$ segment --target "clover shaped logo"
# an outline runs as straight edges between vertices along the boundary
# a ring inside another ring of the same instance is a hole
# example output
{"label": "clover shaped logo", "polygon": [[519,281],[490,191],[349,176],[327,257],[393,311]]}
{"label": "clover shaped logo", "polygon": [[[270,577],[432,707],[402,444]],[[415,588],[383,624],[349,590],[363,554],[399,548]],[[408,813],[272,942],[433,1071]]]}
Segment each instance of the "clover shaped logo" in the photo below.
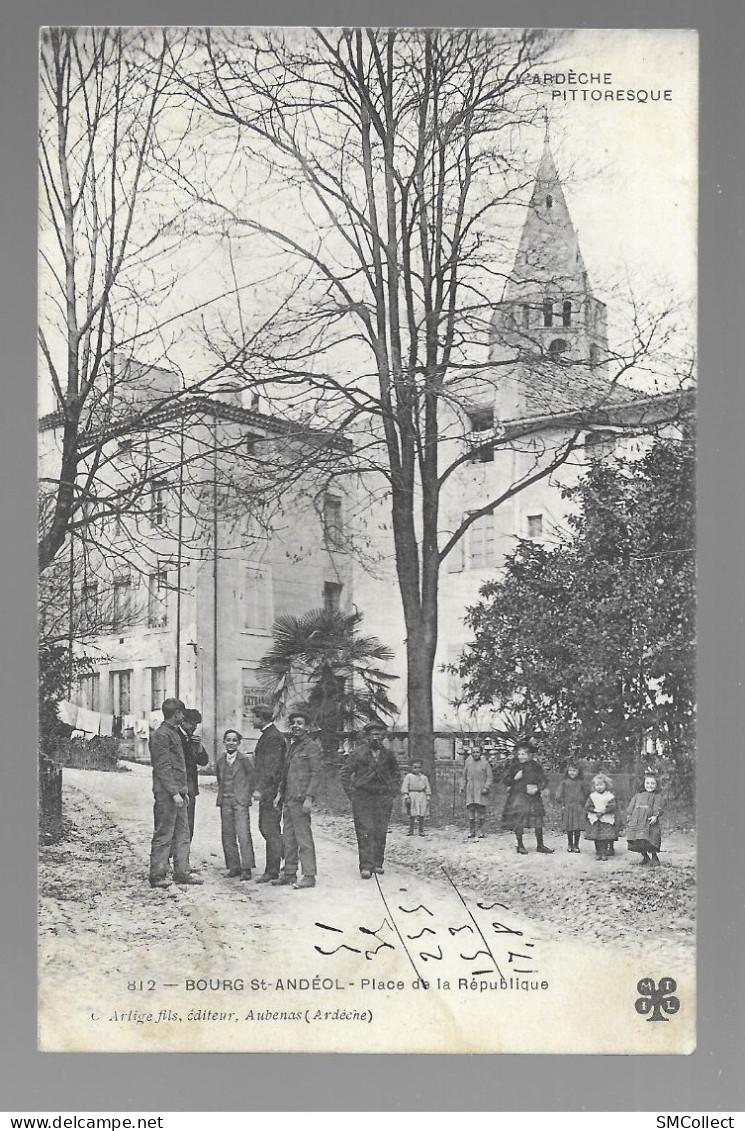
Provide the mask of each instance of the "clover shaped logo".
{"label": "clover shaped logo", "polygon": [[663,1013],[674,1015],[680,1010],[680,1000],[673,995],[678,985],[673,978],[663,976],[657,986],[652,978],[643,978],[637,984],[637,991],[641,996],[635,1001],[635,1009],[641,1016],[648,1016],[648,1021],[667,1021],[669,1017],[663,1016]]}

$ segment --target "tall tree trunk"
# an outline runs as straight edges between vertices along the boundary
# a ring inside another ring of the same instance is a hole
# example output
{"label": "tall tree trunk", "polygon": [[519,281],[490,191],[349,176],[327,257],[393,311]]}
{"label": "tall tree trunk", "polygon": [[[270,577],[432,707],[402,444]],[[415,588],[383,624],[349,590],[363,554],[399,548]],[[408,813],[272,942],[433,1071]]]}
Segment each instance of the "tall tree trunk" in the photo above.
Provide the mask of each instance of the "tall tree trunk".
{"label": "tall tree trunk", "polygon": [[407,697],[410,762],[415,757],[421,760],[434,792],[436,786],[433,729],[433,704],[432,687],[436,642],[436,631],[431,624],[427,624],[427,618],[423,617],[412,635],[411,629],[407,638]]}
{"label": "tall tree trunk", "polygon": [[[407,704],[409,739],[409,759],[416,757],[421,759],[433,790],[436,786],[434,772],[433,706],[432,683],[438,631],[437,602],[438,562],[436,538],[430,535],[419,544],[416,537],[413,509],[414,493],[406,482],[403,490],[394,478],[392,496],[392,511],[396,566],[406,628],[407,684]],[[431,525],[431,514],[437,512],[430,507],[427,526]]]}

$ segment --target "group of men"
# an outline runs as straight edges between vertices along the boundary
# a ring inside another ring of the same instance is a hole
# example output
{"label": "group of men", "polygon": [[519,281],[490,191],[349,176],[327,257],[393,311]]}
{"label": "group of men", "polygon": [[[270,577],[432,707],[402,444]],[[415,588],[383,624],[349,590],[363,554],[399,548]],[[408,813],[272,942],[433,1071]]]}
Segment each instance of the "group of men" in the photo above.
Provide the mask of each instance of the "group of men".
{"label": "group of men", "polygon": [[[262,731],[251,760],[254,782],[251,796],[259,804],[259,830],[266,844],[265,871],[256,877],[256,882],[302,889],[315,887],[317,874],[316,854],[310,817],[320,789],[323,763],[320,744],[310,736],[311,714],[303,704],[289,709],[287,735],[275,725],[272,706],[259,703],[252,708],[254,726]],[[167,888],[169,861],[173,858],[173,881],[181,885],[203,883],[190,866],[190,843],[193,836],[199,765],[206,765],[209,758],[194,733],[202,715],[177,699],[166,699],[162,705],[163,722],[151,737],[150,748],[153,774],[154,826],[150,857],[149,883],[153,888]],[[340,773],[341,784],[351,803],[358,848],[360,876],[365,880],[383,872],[388,826],[402,776],[395,756],[383,743],[386,726],[375,720],[365,726],[365,737],[346,758]],[[221,783],[217,794],[225,828],[225,805],[247,808],[251,800],[237,798],[234,791],[227,797]],[[227,873],[250,879],[251,871],[237,866]],[[218,782],[225,783],[225,768],[217,758]]]}

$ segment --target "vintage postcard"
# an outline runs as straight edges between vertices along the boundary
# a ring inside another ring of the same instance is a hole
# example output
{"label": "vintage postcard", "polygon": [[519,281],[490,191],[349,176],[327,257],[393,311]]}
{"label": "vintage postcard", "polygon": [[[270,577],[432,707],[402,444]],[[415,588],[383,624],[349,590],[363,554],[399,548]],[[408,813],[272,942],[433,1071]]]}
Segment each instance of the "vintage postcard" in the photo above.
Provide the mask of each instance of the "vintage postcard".
{"label": "vintage postcard", "polygon": [[695,1049],[695,546],[697,33],[685,30],[69,27],[41,31],[39,136],[39,1048],[51,1052],[327,1052],[688,1054]]}

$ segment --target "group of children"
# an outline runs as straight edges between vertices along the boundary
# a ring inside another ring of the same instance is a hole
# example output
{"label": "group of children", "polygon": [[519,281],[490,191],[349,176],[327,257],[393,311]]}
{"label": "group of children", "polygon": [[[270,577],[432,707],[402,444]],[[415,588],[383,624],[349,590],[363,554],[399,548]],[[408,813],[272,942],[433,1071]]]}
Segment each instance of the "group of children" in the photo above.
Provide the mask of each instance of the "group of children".
{"label": "group of children", "polygon": [[[579,765],[569,763],[554,798],[561,807],[561,829],[567,836],[567,853],[580,853],[580,835],[595,844],[596,859],[604,861],[615,854],[614,846],[621,833],[622,821],[610,778],[603,773],[594,774],[591,785],[586,782]],[[515,760],[505,776],[507,795],[502,816],[503,825],[515,833],[517,854],[528,854],[523,841],[524,828],[535,830],[536,852],[550,855],[555,851],[545,845],[543,837],[545,810],[541,794],[549,784],[540,763],[533,758],[528,743],[516,746]],[[629,850],[641,855],[640,865],[658,866],[661,841],[661,820],[663,809],[657,776],[649,770],[645,775],[643,787],[629,802],[625,816],[626,837]],[[488,798],[493,784],[493,772],[487,759],[477,749],[466,758],[461,788],[469,818],[468,840],[483,838]],[[419,761],[414,761],[401,786],[405,811],[409,816],[409,835],[413,835],[415,818],[422,836],[432,789]]]}
{"label": "group of children", "polygon": [[[596,858],[602,862],[615,854],[614,844],[621,834],[622,822],[611,780],[603,772],[593,775],[591,786],[586,783],[578,766],[570,763],[556,794],[556,801],[561,807],[561,829],[566,833],[568,853],[579,853],[580,835],[584,829],[585,838],[594,843]],[[662,802],[657,776],[649,771],[644,777],[643,788],[633,796],[626,809],[625,820],[626,837],[629,850],[641,855],[640,864],[658,866],[661,835]],[[518,853],[522,839],[518,836]]]}
{"label": "group of children", "polygon": [[[567,853],[579,853],[581,832],[595,845],[596,858],[602,862],[614,855],[614,845],[621,832],[621,816],[609,777],[603,773],[594,774],[591,786],[584,779],[580,766],[570,763],[554,797],[561,808],[561,830],[567,835]],[[254,769],[252,760],[239,750],[241,735],[230,729],[224,735],[225,749],[217,761],[218,791],[217,805],[221,808],[222,840],[228,874],[250,879],[254,858],[248,814],[254,790]],[[544,844],[543,833],[545,810],[542,795],[549,783],[541,764],[533,758],[531,747],[526,743],[516,745],[515,758],[504,778],[507,794],[501,822],[515,834],[517,854],[528,855],[523,839],[524,829],[534,829],[537,853],[551,854],[555,851]],[[649,770],[645,775],[643,789],[635,794],[627,807],[625,823],[629,851],[641,854],[640,864],[658,866],[663,808],[657,776]],[[487,803],[494,782],[491,764],[477,749],[465,761],[461,790],[469,818],[468,840],[484,838]],[[402,808],[409,821],[408,836],[424,836],[424,823],[429,811],[431,792],[430,780],[422,771],[422,762],[415,759],[401,782]]]}

